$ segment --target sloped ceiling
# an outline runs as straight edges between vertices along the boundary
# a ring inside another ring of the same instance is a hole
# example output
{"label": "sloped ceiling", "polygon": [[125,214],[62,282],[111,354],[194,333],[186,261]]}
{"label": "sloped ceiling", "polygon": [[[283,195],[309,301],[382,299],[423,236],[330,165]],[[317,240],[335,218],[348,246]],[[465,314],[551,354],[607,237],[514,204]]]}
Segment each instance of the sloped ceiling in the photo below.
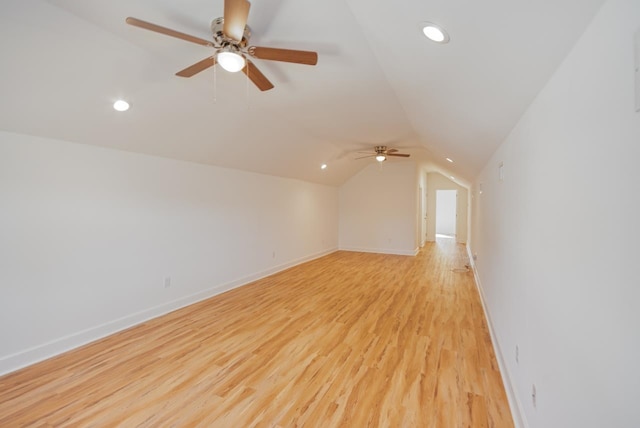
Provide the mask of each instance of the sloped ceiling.
{"label": "sloped ceiling", "polygon": [[[458,0],[406,0],[402,2],[359,0],[254,0],[249,14],[253,45],[318,51],[319,61],[317,67],[258,60],[254,61],[276,88],[261,93],[241,74],[212,69],[185,80],[174,73],[212,54],[207,48],[124,24],[127,15],[203,38],[209,38],[210,20],[223,15],[223,0],[6,0],[0,3],[0,46],[2,54],[0,73],[0,130],[40,136],[335,185],[339,185],[374,160],[354,160],[356,151],[382,144],[405,149],[434,169],[472,180],[580,36],[604,0]],[[451,43],[439,46],[423,37],[418,23],[429,20],[445,27],[451,36]],[[110,105],[118,98],[128,99],[132,108],[126,113],[115,112]],[[330,166],[322,172],[319,167],[323,162]]]}

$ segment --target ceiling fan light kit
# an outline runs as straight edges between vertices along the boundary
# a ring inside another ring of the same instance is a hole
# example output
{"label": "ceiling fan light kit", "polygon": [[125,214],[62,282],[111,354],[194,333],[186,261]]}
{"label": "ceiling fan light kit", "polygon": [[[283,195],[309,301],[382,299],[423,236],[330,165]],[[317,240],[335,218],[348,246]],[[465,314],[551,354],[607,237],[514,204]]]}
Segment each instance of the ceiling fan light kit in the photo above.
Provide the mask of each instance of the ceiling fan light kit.
{"label": "ceiling fan light kit", "polygon": [[240,54],[234,52],[230,50],[224,50],[217,53],[216,59],[222,68],[229,72],[237,72],[243,69],[246,65],[246,61],[244,57]]}
{"label": "ceiling fan light kit", "polygon": [[224,16],[213,20],[211,24],[212,40],[207,40],[180,32],[131,17],[125,19],[128,24],[215,49],[214,54],[176,73],[179,77],[191,77],[200,72],[219,63],[222,68],[230,72],[243,71],[247,76],[262,92],[274,88],[273,84],[265,77],[253,63],[250,58],[294,63],[308,65],[317,65],[317,52],[264,47],[250,46],[249,41],[251,34],[250,28],[246,25],[250,7],[250,2],[246,0],[224,0]]}

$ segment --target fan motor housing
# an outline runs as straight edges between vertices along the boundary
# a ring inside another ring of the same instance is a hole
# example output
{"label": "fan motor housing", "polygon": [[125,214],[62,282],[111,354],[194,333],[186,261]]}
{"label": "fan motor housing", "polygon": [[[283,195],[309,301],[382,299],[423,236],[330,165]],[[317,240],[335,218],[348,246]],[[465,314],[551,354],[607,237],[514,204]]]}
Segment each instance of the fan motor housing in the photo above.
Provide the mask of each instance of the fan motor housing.
{"label": "fan motor housing", "polygon": [[234,45],[243,48],[247,46],[251,35],[250,29],[248,25],[245,26],[242,40],[239,42],[229,38],[225,35],[223,30],[224,22],[224,17],[220,17],[215,19],[211,23],[211,29],[213,38],[217,48],[225,47],[230,45]]}

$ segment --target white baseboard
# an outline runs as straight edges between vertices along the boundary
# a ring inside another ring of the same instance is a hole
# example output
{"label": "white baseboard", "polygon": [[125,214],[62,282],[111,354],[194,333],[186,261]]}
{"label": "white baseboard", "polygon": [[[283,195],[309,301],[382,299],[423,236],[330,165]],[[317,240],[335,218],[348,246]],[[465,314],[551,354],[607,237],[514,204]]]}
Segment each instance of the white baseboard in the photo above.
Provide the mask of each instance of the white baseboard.
{"label": "white baseboard", "polygon": [[419,247],[412,250],[383,249],[381,248],[371,248],[349,247],[340,247],[339,249],[340,251],[361,252],[382,254],[399,255],[412,256],[416,256],[419,251]]}
{"label": "white baseboard", "polygon": [[253,274],[222,284],[204,290],[130,315],[56,339],[46,343],[0,358],[0,375],[4,375],[87,344],[149,320],[209,298],[232,289],[239,287],[300,264],[319,258],[337,251],[337,247],[293,260]]}
{"label": "white baseboard", "polygon": [[494,327],[487,307],[484,293],[470,246],[467,244],[467,250],[471,267],[473,272],[476,284],[479,294],[485,317],[487,321],[490,335],[500,370],[503,383],[507,396],[511,412],[514,422],[515,428],[530,428],[525,416],[524,409],[521,402],[518,398],[513,387],[512,377],[505,363],[504,356],[497,339]]}

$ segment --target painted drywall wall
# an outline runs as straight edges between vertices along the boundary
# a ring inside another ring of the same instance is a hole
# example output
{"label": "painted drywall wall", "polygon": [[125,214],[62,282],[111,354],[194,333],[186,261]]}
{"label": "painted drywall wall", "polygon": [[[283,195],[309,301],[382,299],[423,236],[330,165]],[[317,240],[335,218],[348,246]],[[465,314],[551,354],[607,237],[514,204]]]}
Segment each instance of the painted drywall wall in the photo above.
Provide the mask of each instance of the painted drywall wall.
{"label": "painted drywall wall", "polygon": [[417,165],[410,161],[375,163],[365,168],[340,187],[339,194],[340,207],[339,222],[339,248],[345,250],[407,255],[415,255],[418,247],[417,234],[418,193]]}
{"label": "painted drywall wall", "polygon": [[[476,271],[503,365],[523,420],[521,425],[538,428],[591,427],[640,427],[640,408],[638,404],[640,345],[640,282],[637,271],[640,236],[640,167],[640,113],[635,113],[633,35],[640,27],[640,1],[616,0],[605,3],[575,47],[483,170],[474,184],[473,234],[470,244],[471,253],[477,253]],[[497,168],[504,162],[504,181],[499,180]],[[533,384],[536,389],[536,406],[532,398]]]}
{"label": "painted drywall wall", "polygon": [[417,215],[416,240],[422,248],[425,245],[427,233],[427,172],[419,167],[418,176],[418,187],[419,195],[418,199],[419,205],[418,204],[419,209]]}
{"label": "painted drywall wall", "polygon": [[436,229],[436,196],[437,190],[458,190],[457,210],[456,233],[456,241],[459,243],[466,243],[468,230],[468,212],[469,202],[468,204],[469,193],[467,189],[439,173],[434,172],[427,174],[427,241],[435,241]]}
{"label": "painted drywall wall", "polygon": [[0,372],[7,372],[152,317],[337,249],[338,241],[338,188],[299,181],[9,133],[0,131]]}

